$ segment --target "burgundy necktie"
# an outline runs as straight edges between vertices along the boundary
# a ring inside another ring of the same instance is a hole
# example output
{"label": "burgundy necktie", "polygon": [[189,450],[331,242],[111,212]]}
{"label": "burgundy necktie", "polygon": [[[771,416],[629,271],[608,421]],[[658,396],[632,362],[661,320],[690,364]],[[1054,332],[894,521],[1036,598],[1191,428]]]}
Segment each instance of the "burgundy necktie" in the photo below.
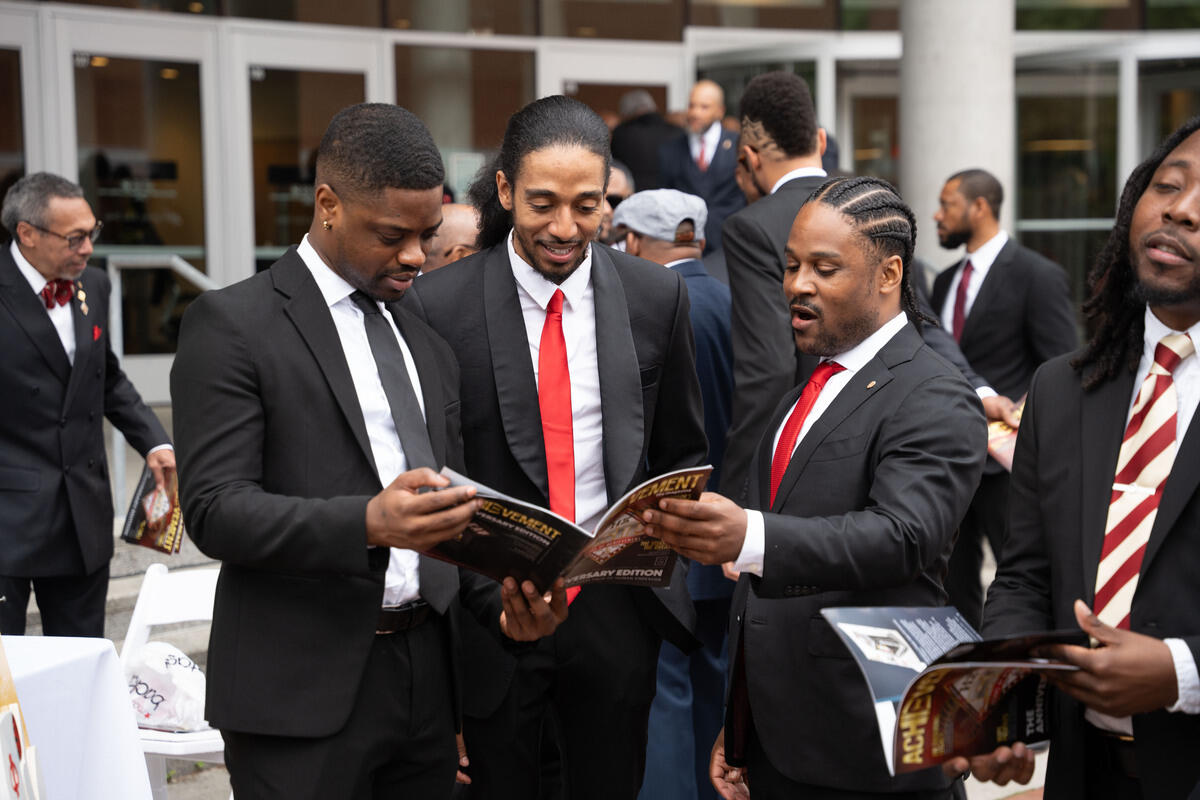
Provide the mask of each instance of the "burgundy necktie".
{"label": "burgundy necktie", "polygon": [[963,268],[956,294],[952,323],[953,335],[956,341],[960,341],[965,323],[967,296],[969,283],[974,267],[968,258]]}
{"label": "burgundy necktie", "polygon": [[708,162],[705,151],[705,143],[704,136],[701,136],[699,140],[699,151],[697,159],[697,165],[702,172],[707,170]]}
{"label": "burgundy necktie", "polygon": [[[575,522],[575,475],[572,410],[570,377],[562,325],[563,291],[555,291],[548,305],[540,341],[538,361],[538,393],[548,475],[550,510],[571,521]],[[580,587],[572,587],[567,590],[568,602],[573,601]]]}
{"label": "burgundy necktie", "polygon": [[55,306],[67,304],[73,298],[74,290],[72,281],[64,279],[56,279],[48,282],[43,288],[40,293],[46,308],[51,311]]}
{"label": "burgundy necktie", "polygon": [[772,459],[770,491],[770,504],[773,505],[780,483],[790,461],[804,423],[826,383],[831,376],[845,369],[842,365],[832,361],[823,361],[815,369],[801,393],[800,397],[784,426]]}
{"label": "burgundy necktie", "polygon": [[1172,374],[1182,360],[1194,354],[1194,346],[1187,334],[1170,334],[1157,343],[1153,363],[1139,390],[1119,453],[1097,577],[1093,608],[1097,618],[1113,627],[1130,629],[1131,602],[1137,586],[1141,565],[1165,485],[1175,459],[1178,401]]}

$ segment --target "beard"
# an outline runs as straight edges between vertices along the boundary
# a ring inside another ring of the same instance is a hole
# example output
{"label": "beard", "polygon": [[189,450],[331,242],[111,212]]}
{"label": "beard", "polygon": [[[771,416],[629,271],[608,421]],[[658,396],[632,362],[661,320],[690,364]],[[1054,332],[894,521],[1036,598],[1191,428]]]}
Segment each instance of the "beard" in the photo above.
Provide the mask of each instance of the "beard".
{"label": "beard", "polygon": [[[559,286],[576,271],[586,258],[589,252],[589,241],[565,242],[562,245],[578,244],[578,252],[572,263],[565,265],[545,265],[540,258],[540,247],[536,239],[528,238],[519,231],[514,231],[514,238],[519,245],[518,254],[523,254],[532,268],[548,281]],[[552,245],[559,244],[555,242],[547,242]]]}
{"label": "beard", "polygon": [[1171,306],[1200,301],[1200,272],[1197,272],[1186,286],[1180,288],[1155,286],[1146,283],[1139,279],[1135,279],[1132,295],[1138,303],[1153,306]]}
{"label": "beard", "polygon": [[941,247],[952,250],[964,245],[969,241],[971,233],[970,229],[960,228],[959,229],[947,231],[944,235],[939,233],[939,243]]}

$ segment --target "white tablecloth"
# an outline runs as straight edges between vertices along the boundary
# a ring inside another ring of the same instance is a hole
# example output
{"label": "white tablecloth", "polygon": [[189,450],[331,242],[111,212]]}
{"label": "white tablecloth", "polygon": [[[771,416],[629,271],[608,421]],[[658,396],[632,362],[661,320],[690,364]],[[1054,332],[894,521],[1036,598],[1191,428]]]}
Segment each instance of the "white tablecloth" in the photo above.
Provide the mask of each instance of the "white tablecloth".
{"label": "white tablecloth", "polygon": [[106,639],[4,636],[2,643],[9,663],[31,741],[36,748],[46,794],[43,800],[149,800],[151,793],[146,766],[123,672],[112,642]]}

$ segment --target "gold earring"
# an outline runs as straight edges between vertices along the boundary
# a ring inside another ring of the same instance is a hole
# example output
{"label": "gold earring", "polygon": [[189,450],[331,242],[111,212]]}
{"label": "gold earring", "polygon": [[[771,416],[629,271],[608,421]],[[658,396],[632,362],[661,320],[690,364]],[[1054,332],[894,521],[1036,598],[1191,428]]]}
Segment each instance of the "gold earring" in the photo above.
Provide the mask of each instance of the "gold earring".
{"label": "gold earring", "polygon": [[326,220],[323,220],[323,226],[325,231],[331,230],[332,227],[330,222],[327,218]]}

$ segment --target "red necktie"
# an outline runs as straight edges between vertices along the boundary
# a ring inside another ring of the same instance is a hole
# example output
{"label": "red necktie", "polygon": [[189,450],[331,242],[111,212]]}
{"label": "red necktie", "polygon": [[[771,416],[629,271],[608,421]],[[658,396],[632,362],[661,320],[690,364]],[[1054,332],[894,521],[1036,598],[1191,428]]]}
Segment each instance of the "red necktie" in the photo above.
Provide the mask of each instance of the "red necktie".
{"label": "red necktie", "polygon": [[956,341],[960,341],[965,323],[968,286],[974,267],[968,258],[963,268],[956,294],[952,323],[953,335]]}
{"label": "red necktie", "polygon": [[43,288],[40,293],[47,309],[52,310],[55,306],[67,304],[73,296],[74,288],[71,280],[61,279],[56,279],[48,282]]}
{"label": "red necktie", "polygon": [[704,136],[702,135],[699,140],[699,151],[697,159],[697,165],[701,171],[706,171],[708,164],[706,157]]}
{"label": "red necktie", "polygon": [[1194,345],[1186,333],[1165,336],[1156,346],[1153,364],[1139,391],[1120,449],[1096,583],[1094,612],[1104,623],[1129,630],[1131,602],[1137,586],[1141,565],[1162,494],[1175,457],[1178,402],[1172,374],[1181,361],[1194,353]]}
{"label": "red necktie", "polygon": [[[548,475],[550,510],[569,520],[575,521],[575,473],[573,439],[573,426],[570,377],[562,325],[563,292],[557,289],[549,302],[540,341],[538,363],[538,393]],[[573,601],[580,587],[572,587],[567,590],[568,602]]]}
{"label": "red necktie", "polygon": [[823,361],[815,369],[804,388],[798,401],[785,424],[773,456],[771,469],[770,504],[773,505],[780,483],[790,461],[804,423],[826,383],[831,376],[845,369],[842,365],[832,361]]}

